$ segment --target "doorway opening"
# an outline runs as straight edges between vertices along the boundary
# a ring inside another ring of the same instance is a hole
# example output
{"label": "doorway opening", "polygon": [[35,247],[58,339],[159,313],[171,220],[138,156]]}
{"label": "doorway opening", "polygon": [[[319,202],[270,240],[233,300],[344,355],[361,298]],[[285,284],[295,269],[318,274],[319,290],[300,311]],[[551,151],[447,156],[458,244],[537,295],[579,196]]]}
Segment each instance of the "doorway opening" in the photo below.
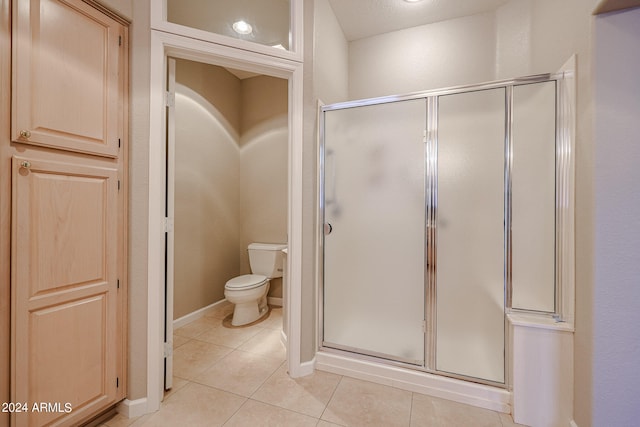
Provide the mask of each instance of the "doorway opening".
{"label": "doorway opening", "polygon": [[296,119],[303,116],[303,70],[302,63],[159,31],[151,30],[150,86],[149,171],[148,263],[147,280],[149,287],[147,295],[148,313],[148,328],[146,360],[147,366],[146,380],[148,393],[140,408],[146,412],[159,409],[164,394],[164,356],[172,350],[165,345],[165,268],[166,264],[165,227],[170,226],[166,221],[166,112],[167,66],[169,58],[178,58],[285,79],[288,87],[288,112],[287,117],[288,133],[287,190],[287,242],[288,252],[286,272],[289,285],[283,299],[283,316],[287,317],[289,326],[286,343],[286,368],[290,376],[297,377],[306,374],[306,366],[302,366],[300,349],[301,337],[301,307],[303,178],[302,173],[303,154],[302,150],[303,128],[302,120]]}
{"label": "doorway opening", "polygon": [[275,341],[265,350],[264,346],[256,352],[266,351],[277,358],[285,355],[280,341],[287,338],[282,326],[283,282],[282,277],[270,279],[267,297],[271,311],[252,327],[236,328],[229,323],[234,306],[225,300],[225,283],[234,277],[251,273],[247,248],[252,242],[287,244],[288,130],[288,83],[286,79],[190,60],[170,57],[167,61],[166,147],[165,308],[165,390],[172,387],[174,377],[196,379],[230,349],[251,349],[252,340]]}

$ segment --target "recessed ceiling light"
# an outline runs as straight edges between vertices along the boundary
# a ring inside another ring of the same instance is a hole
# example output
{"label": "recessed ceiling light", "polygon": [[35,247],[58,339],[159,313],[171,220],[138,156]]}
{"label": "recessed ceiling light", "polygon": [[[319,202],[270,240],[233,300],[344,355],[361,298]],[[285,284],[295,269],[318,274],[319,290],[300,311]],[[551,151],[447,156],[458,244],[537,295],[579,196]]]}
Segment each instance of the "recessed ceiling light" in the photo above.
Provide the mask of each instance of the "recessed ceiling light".
{"label": "recessed ceiling light", "polygon": [[232,27],[236,33],[243,35],[251,34],[252,32],[252,26],[246,22],[242,20],[233,23]]}
{"label": "recessed ceiling light", "polygon": [[422,0],[403,0],[406,2],[411,3],[415,3],[420,1]]}

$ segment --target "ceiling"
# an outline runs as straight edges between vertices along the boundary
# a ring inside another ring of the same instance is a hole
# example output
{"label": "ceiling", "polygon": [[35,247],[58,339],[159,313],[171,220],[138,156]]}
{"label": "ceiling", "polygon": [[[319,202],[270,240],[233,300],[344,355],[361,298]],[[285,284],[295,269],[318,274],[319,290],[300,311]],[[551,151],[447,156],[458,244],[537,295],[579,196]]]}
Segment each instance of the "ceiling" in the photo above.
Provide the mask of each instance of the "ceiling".
{"label": "ceiling", "polygon": [[330,3],[348,41],[351,41],[375,35],[412,27],[471,15],[494,10],[498,7],[508,2],[510,0],[423,0],[416,3],[410,3],[403,0],[329,0]]}

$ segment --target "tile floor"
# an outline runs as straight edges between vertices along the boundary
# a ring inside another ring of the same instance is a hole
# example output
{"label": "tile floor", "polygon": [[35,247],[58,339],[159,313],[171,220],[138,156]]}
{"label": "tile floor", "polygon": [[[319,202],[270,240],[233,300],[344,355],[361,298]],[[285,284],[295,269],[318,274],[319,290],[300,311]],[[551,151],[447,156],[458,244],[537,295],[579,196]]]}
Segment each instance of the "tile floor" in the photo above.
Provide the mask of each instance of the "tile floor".
{"label": "tile floor", "polygon": [[203,317],[174,331],[174,387],[166,393],[160,411],[130,420],[117,415],[103,423],[102,427],[221,426],[301,426],[329,427],[334,426],[373,426],[512,427],[517,426],[508,415],[377,384],[320,371],[307,377],[292,379],[286,374],[285,351],[280,341],[282,309],[274,306],[266,319],[246,327],[230,327],[231,304],[224,303]]}

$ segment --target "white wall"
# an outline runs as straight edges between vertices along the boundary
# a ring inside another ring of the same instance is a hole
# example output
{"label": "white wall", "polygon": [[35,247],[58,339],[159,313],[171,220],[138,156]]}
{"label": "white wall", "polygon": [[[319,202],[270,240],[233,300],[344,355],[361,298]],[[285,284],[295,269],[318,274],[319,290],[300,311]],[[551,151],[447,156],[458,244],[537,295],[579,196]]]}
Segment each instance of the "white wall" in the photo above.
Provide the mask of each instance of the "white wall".
{"label": "white wall", "polygon": [[316,287],[317,269],[316,263],[318,243],[316,238],[318,229],[316,224],[317,208],[317,153],[318,147],[317,132],[318,98],[326,103],[340,102],[348,99],[347,87],[348,77],[347,70],[348,56],[348,46],[340,28],[336,29],[337,22],[327,0],[304,0],[304,96],[303,136],[304,142],[303,153],[303,228],[301,310],[301,329],[303,333],[301,339],[301,362],[310,362],[315,356],[317,343],[316,334],[317,291]]}
{"label": "white wall", "polygon": [[557,70],[570,55],[575,53],[577,61],[576,142],[575,158],[576,162],[576,207],[575,211],[576,267],[574,358],[574,418],[578,426],[583,427],[592,425],[593,365],[591,361],[593,353],[593,319],[594,302],[593,298],[594,252],[594,191],[593,187],[594,159],[592,117],[592,87],[591,66],[592,12],[598,0],[568,0],[560,2],[552,0],[532,0],[531,74],[553,71]]}
{"label": "white wall", "polygon": [[495,14],[490,12],[477,15],[421,26],[362,39],[351,42],[349,46],[349,99],[356,99],[407,93],[417,91],[475,83],[493,80],[495,75],[496,42],[495,37]]}
{"label": "white wall", "polygon": [[531,51],[532,16],[531,11],[532,7],[531,0],[513,0],[496,9],[496,52],[495,79],[503,79],[524,76],[530,73],[532,64]]}
{"label": "white wall", "polygon": [[595,19],[594,67],[595,141],[595,276],[593,294],[593,425],[631,426],[640,423],[640,367],[640,263],[640,192],[637,187],[640,182],[640,124],[637,117],[640,112],[640,25],[640,8],[625,12],[602,15]]}
{"label": "white wall", "polygon": [[348,90],[349,45],[331,7],[328,0],[315,0],[315,18],[316,30],[314,34],[314,60],[313,74],[314,90],[320,100],[326,104],[330,104],[347,100]]}

